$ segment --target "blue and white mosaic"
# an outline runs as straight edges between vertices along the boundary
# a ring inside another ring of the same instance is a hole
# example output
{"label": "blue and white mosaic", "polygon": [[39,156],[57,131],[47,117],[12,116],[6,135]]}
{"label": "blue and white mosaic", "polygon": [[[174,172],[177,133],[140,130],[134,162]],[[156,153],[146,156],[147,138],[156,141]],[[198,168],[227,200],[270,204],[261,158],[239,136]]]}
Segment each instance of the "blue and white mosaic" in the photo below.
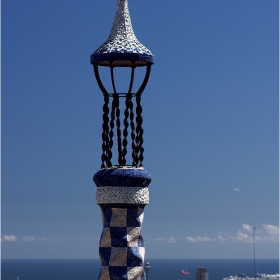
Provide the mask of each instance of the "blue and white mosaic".
{"label": "blue and white mosaic", "polygon": [[94,175],[94,181],[97,185],[96,202],[100,205],[102,212],[103,229],[99,245],[99,254],[102,267],[100,273],[99,280],[123,279],[132,280],[145,280],[145,273],[143,268],[145,252],[144,241],[141,230],[144,217],[144,206],[149,203],[149,197],[148,186],[151,181],[151,176],[144,168],[122,167],[114,167],[100,170]]}
{"label": "blue and white mosaic", "polygon": [[120,279],[131,279],[145,280],[145,274],[143,268],[145,252],[144,242],[141,231],[141,227],[143,220],[144,206],[140,207],[120,208],[114,208],[101,205],[103,221],[103,230],[99,246],[99,254],[102,266],[100,273],[99,280]]}
{"label": "blue and white mosaic", "polygon": [[129,166],[120,167],[114,166],[110,168],[105,168],[100,170],[94,175],[93,179],[97,187],[111,186],[134,187],[148,187],[152,179],[152,178],[148,171],[143,168],[137,168]]}
{"label": "blue and white mosaic", "polygon": [[128,4],[128,0],[117,0],[117,8],[113,25],[112,29],[108,38],[91,56],[91,63],[94,64],[96,63],[100,65],[109,65],[111,61],[113,65],[130,65],[131,61],[135,61],[135,65],[144,65],[148,63],[153,63],[153,54],[143,45],[138,41],[135,35],[133,30],[129,13]]}

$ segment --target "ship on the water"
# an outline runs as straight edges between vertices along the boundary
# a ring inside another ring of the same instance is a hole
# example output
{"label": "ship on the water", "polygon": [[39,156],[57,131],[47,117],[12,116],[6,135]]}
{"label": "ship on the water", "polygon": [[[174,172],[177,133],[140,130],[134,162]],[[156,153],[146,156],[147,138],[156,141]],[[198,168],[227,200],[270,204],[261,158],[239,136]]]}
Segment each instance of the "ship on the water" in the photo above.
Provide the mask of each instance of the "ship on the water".
{"label": "ship on the water", "polygon": [[181,274],[187,275],[191,273],[190,272],[188,269],[182,269],[181,272]]}

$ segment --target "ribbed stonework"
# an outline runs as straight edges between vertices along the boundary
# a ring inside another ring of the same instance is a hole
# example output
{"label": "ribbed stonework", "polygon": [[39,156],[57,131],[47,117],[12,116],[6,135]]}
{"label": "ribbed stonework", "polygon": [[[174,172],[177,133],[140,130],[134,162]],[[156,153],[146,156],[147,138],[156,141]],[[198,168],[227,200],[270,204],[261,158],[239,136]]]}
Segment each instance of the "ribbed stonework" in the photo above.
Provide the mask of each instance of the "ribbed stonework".
{"label": "ribbed stonework", "polygon": [[117,8],[113,25],[112,29],[108,38],[91,56],[91,63],[94,64],[96,63],[100,65],[110,65],[110,63],[115,64],[129,65],[133,62],[138,65],[149,63],[153,63],[153,54],[143,45],[138,41],[135,35],[133,30],[129,13],[128,4],[128,0],[117,0]]}
{"label": "ribbed stonework", "polygon": [[97,187],[96,202],[101,208],[102,212],[103,228],[99,246],[99,254],[102,266],[98,280],[146,280],[145,273],[143,268],[145,251],[144,242],[141,231],[144,214],[144,208],[149,202],[149,197],[148,186],[151,181],[151,176],[144,168],[135,168],[134,167],[119,167],[105,168],[98,171],[94,176],[94,181]]}

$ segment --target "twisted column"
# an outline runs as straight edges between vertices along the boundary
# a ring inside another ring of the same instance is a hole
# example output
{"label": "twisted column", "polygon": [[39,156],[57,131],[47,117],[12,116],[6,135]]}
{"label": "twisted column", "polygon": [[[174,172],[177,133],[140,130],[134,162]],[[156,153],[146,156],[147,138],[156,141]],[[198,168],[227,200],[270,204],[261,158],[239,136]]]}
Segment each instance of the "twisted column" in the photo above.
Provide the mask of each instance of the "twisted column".
{"label": "twisted column", "polygon": [[99,276],[99,280],[146,280],[145,273],[143,268],[145,252],[144,242],[141,231],[144,214],[144,208],[149,202],[149,197],[148,186],[151,181],[151,175],[143,168],[127,167],[113,167],[99,170],[94,176],[94,181],[97,187],[96,202],[100,207],[102,211],[103,229],[99,245],[99,254],[102,267]]}

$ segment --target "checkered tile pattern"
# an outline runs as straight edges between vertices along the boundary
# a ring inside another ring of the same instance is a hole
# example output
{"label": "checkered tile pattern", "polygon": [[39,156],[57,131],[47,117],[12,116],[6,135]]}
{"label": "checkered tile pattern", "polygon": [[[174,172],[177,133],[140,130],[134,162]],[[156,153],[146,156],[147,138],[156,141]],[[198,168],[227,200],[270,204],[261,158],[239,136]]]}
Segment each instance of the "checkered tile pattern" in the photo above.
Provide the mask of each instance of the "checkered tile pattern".
{"label": "checkered tile pattern", "polygon": [[143,221],[144,211],[144,205],[125,208],[115,208],[104,205],[100,205],[102,212],[103,228],[102,235],[100,240],[99,253],[102,266],[99,277],[99,280],[144,280],[146,279],[143,267],[145,251],[143,238],[141,232],[141,226]]}

